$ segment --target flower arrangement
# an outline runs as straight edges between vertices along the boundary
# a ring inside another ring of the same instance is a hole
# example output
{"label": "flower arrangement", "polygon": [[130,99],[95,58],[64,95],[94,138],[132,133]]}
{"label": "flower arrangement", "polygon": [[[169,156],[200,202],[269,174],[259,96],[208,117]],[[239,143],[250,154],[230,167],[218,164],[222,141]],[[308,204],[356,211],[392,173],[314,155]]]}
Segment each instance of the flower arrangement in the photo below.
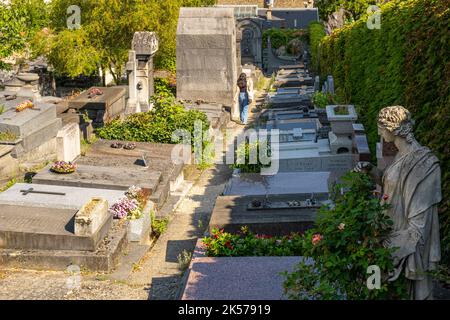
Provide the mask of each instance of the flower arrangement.
{"label": "flower arrangement", "polygon": [[26,110],[26,109],[30,109],[34,107],[34,105],[31,101],[27,100],[28,101],[25,101],[18,105],[15,109],[16,112],[20,112]]}
{"label": "flower arrangement", "polygon": [[150,195],[147,190],[136,186],[131,186],[125,193],[125,197],[122,198],[114,204],[110,209],[111,214],[117,219],[123,219],[134,220],[139,219],[143,216],[143,212],[148,200]]}
{"label": "flower arrangement", "polygon": [[56,173],[61,173],[63,174],[72,173],[76,171],[76,164],[72,163],[73,162],[58,161],[56,162],[54,162],[50,169],[52,171]]}
{"label": "flower arrangement", "polygon": [[139,205],[138,201],[134,199],[130,199],[126,197],[123,197],[113,204],[110,209],[110,213],[112,214],[115,219],[137,219],[142,215],[142,211],[139,209]]}
{"label": "flower arrangement", "polygon": [[102,95],[103,93],[103,91],[97,88],[93,88],[89,90],[88,94],[88,98],[92,98],[98,95]]}
{"label": "flower arrangement", "polygon": [[203,246],[205,247],[207,256],[213,257],[228,256],[301,256],[303,252],[303,238],[301,235],[294,233],[288,236],[280,237],[273,237],[269,235],[261,234],[254,234],[249,231],[247,227],[242,227],[240,234],[233,234],[226,232],[222,229],[216,228],[212,228],[211,235],[202,239]]}
{"label": "flower arrangement", "polygon": [[129,150],[134,150],[136,147],[136,143],[130,142],[132,143],[126,143],[123,147],[124,149]]}

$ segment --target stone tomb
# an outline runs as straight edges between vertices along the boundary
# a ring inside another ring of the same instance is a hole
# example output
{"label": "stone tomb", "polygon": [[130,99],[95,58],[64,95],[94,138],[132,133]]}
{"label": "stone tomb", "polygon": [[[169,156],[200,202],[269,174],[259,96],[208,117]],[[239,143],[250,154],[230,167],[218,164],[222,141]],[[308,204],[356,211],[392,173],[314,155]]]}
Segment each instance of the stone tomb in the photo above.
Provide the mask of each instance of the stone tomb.
{"label": "stone tomb", "polygon": [[233,8],[205,8],[181,8],[178,22],[177,35],[177,98],[185,100],[195,101],[200,100],[219,103],[229,107],[233,107],[235,94],[237,90],[237,76],[236,25]]}
{"label": "stone tomb", "polygon": [[75,229],[74,218],[79,210],[67,209],[43,208],[38,208],[30,206],[6,205],[2,205],[0,211],[0,219],[2,222],[0,228],[0,248],[5,249],[40,250],[66,250],[95,251],[98,246],[105,236],[111,225],[112,221],[112,216],[103,222],[103,225],[93,234],[89,236],[79,236],[75,235]]}
{"label": "stone tomb", "polygon": [[[147,172],[148,174],[161,173],[161,180],[155,185],[150,200],[154,202],[159,209],[164,203],[170,194],[183,186],[184,176],[183,172],[184,164],[175,164],[172,160],[172,152],[180,145],[155,143],[136,142],[136,148],[133,150],[117,149],[111,148],[111,144],[116,141],[106,140],[99,140],[91,146],[87,153],[76,162],[80,165],[99,166],[130,170],[136,172]],[[144,167],[143,157],[144,157],[147,167]],[[121,143],[126,143],[126,141],[121,141]]]}
{"label": "stone tomb", "polygon": [[[0,115],[0,132],[5,133],[9,133],[12,137],[7,141],[0,141],[0,144],[12,145],[15,147],[12,152],[15,157],[29,152],[55,138],[59,129],[61,128],[61,119],[56,117],[56,105],[36,102],[33,109],[27,109],[17,113],[14,108],[20,103],[14,104],[16,105]],[[50,154],[55,150],[49,150]]]}
{"label": "stone tomb", "polygon": [[[117,264],[120,254],[127,244],[127,221],[114,221],[108,211],[108,206],[125,195],[122,191],[53,186],[34,184],[17,184],[0,195],[0,260],[0,264],[7,267],[12,267],[38,269],[53,269],[64,270],[72,263],[93,271],[109,271]],[[98,199],[100,205],[91,206],[87,204],[94,199]],[[83,208],[88,209],[83,212]]]}
{"label": "stone tomb", "polygon": [[[77,187],[48,185],[36,184],[16,183],[15,185],[0,194],[0,206],[5,205],[10,205],[25,206],[39,208],[39,207],[46,208],[77,210],[92,198],[96,197],[100,197],[106,200],[111,205],[125,195],[124,191],[107,189],[83,188]],[[25,193],[20,190],[28,190],[32,189],[40,193]]]}
{"label": "stone tomb", "polygon": [[283,283],[285,279],[280,273],[287,271],[292,272],[297,264],[304,258],[302,257],[194,257],[187,274],[187,278],[181,298],[181,300],[288,300],[284,294]]}
{"label": "stone tomb", "polygon": [[97,165],[88,165],[78,164],[75,172],[68,174],[61,174],[55,173],[50,170],[51,165],[46,167],[33,177],[33,183],[64,186],[118,190],[127,190],[130,186],[135,185],[149,190],[153,192],[161,180],[161,172],[157,171],[150,171],[145,168],[137,166],[135,168],[117,167],[113,167]]}
{"label": "stone tomb", "polygon": [[258,173],[241,173],[233,176],[228,182],[224,191],[224,195],[240,195],[244,196],[257,195],[268,195],[305,194],[309,193],[314,194],[328,194],[328,181],[330,176],[329,172],[287,172],[285,173],[279,173],[269,176],[263,176]]}
{"label": "stone tomb", "polygon": [[[271,195],[257,195],[245,196],[239,195],[218,197],[210,219],[209,228],[210,232],[215,227],[224,228],[226,232],[238,233],[242,227],[248,226],[250,230],[255,233],[266,234],[274,236],[279,236],[288,235],[292,232],[303,232],[307,229],[313,226],[316,217],[317,207],[293,208],[248,209],[249,205],[255,201],[263,203],[266,201],[273,203],[287,203],[293,201],[305,201],[311,198],[311,193],[305,194]],[[318,194],[313,197],[318,201],[326,201],[328,198],[328,194]]]}
{"label": "stone tomb", "polygon": [[70,123],[63,127],[57,134],[56,140],[57,144],[57,160],[62,161],[71,162],[75,160],[80,155],[81,151],[81,142],[80,129],[78,124],[74,123]]}
{"label": "stone tomb", "polygon": [[84,92],[72,100],[69,101],[68,105],[69,109],[75,109],[81,114],[87,113],[88,117],[92,120],[95,126],[100,126],[111,121],[116,118],[124,116],[126,109],[125,99],[126,99],[126,87],[94,87],[101,90],[104,94],[98,95],[90,98],[89,93],[92,88]]}

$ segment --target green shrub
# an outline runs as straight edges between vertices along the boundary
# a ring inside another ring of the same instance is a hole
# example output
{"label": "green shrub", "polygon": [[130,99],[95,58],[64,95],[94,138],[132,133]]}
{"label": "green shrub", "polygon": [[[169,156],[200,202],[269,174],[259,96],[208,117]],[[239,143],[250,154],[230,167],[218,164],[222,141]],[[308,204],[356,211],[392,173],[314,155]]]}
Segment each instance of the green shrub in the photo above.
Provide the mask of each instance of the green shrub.
{"label": "green shrub", "polygon": [[174,143],[172,140],[172,134],[178,129],[186,129],[191,135],[191,142],[194,143],[194,124],[197,120],[202,122],[204,131],[209,128],[209,123],[205,114],[197,110],[187,110],[180,104],[176,102],[173,96],[154,96],[153,100],[154,104],[154,109],[148,112],[133,114],[129,116],[124,120],[117,119],[97,130],[98,136],[104,139],[134,141],[143,142]]}
{"label": "green shrub", "polygon": [[265,235],[252,234],[245,226],[240,234],[225,233],[223,229],[213,228],[210,236],[205,237],[201,240],[206,250],[207,256],[215,257],[230,256],[302,256],[302,237],[297,234],[293,234],[283,237],[273,237]]}
{"label": "green shrub", "polygon": [[[393,268],[392,249],[384,248],[382,243],[390,234],[393,222],[383,211],[388,207],[380,204],[380,199],[374,196],[374,184],[366,175],[358,173],[349,173],[342,178],[343,183],[335,186],[333,195],[334,207],[325,206],[320,209],[316,223],[316,227],[306,232],[303,244],[303,255],[313,259],[315,265],[305,262],[301,262],[292,274],[286,273],[285,291],[291,299],[388,299],[402,298],[406,297],[406,289],[404,277],[394,282],[388,282],[386,276]],[[380,289],[369,290],[366,284],[369,276],[367,270],[370,265],[377,265],[381,271],[382,280]]]}
{"label": "green shrub", "polygon": [[151,211],[152,231],[154,237],[157,238],[161,236],[167,229],[168,223],[169,223],[169,219],[167,218],[160,219],[156,219],[155,212],[153,211]]}
{"label": "green shrub", "polygon": [[315,107],[324,109],[328,105],[332,105],[337,103],[335,95],[328,93],[326,94],[319,91],[318,91],[314,93],[312,97],[312,101]]}
{"label": "green shrub", "polygon": [[169,82],[169,80],[162,78],[155,78],[154,80],[155,94],[156,95],[160,97],[162,96],[171,97],[176,95],[176,87],[172,86]]}
{"label": "green shrub", "polygon": [[334,76],[336,92],[343,101],[356,105],[360,117],[365,127],[372,152],[375,156],[375,144],[379,139],[377,132],[377,114],[381,108],[391,105],[403,105],[410,110],[416,122],[414,133],[419,142],[431,148],[441,160],[443,197],[439,213],[440,217],[443,255],[447,264],[450,265],[450,149],[449,142],[450,133],[450,120],[448,113],[450,102],[450,61],[448,57],[449,38],[448,33],[448,21],[450,21],[450,12],[447,1],[437,0],[394,0],[382,5],[381,29],[369,30],[366,24],[367,16],[332,33],[321,41],[320,62],[320,71],[323,76],[330,74]]}
{"label": "green shrub", "polygon": [[[245,163],[241,164],[236,163],[230,166],[234,169],[239,169],[243,173],[261,173],[261,168],[266,167],[270,167],[270,164],[262,164],[259,153],[260,151],[260,144],[259,140],[250,144],[247,140],[239,145],[236,151],[237,159],[245,159]],[[250,155],[257,155],[256,163],[249,163],[251,159],[254,162],[250,157]],[[270,143],[267,147],[268,157],[270,156]],[[267,142],[261,142],[265,144]]]}

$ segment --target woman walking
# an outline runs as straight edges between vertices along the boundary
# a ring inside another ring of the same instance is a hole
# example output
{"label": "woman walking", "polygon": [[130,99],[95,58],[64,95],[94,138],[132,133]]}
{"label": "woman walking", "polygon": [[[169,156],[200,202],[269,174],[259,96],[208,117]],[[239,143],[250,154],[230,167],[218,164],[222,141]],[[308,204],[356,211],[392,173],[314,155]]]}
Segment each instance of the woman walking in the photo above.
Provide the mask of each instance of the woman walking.
{"label": "woman walking", "polygon": [[241,73],[237,82],[237,86],[239,87],[239,98],[240,116],[240,120],[243,125],[247,124],[248,112],[249,105],[252,101],[249,97],[247,81],[247,77],[245,73]]}

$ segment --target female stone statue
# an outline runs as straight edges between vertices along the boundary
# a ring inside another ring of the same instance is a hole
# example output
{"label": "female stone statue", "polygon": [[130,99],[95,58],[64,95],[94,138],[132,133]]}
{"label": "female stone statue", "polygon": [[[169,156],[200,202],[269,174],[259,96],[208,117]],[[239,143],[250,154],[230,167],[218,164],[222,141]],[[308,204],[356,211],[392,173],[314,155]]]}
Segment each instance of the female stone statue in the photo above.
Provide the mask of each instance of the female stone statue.
{"label": "female stone statue", "polygon": [[441,174],[438,160],[429,149],[420,145],[413,136],[411,116],[408,110],[400,106],[391,106],[381,110],[378,117],[378,132],[386,142],[393,142],[398,150],[393,163],[382,172],[367,162],[361,162],[355,167],[356,171],[369,173],[383,189],[384,196],[382,201],[391,204],[387,213],[394,222],[392,233],[385,246],[400,248],[393,254],[395,269],[394,273],[390,275],[389,281],[394,281],[401,276],[407,277],[409,287],[410,297],[417,300],[432,299],[432,282],[431,277],[427,272],[433,270],[440,259],[440,248],[438,214],[437,206],[441,199]]}

